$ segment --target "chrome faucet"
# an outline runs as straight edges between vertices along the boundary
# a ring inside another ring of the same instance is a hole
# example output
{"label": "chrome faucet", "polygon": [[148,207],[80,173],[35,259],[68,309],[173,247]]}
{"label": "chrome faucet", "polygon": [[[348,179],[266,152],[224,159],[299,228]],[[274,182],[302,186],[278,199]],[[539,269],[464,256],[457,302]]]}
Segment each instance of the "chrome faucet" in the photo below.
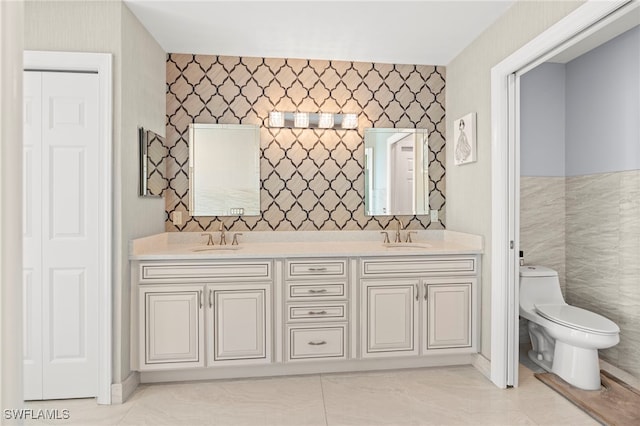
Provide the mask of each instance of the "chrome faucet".
{"label": "chrome faucet", "polygon": [[394,242],[397,243],[398,243],[402,242],[401,237],[401,230],[405,229],[404,228],[404,225],[402,221],[403,220],[398,219],[397,221],[397,225],[395,234],[395,238]]}
{"label": "chrome faucet", "polygon": [[220,240],[219,244],[221,245],[225,245],[227,244],[226,241],[225,228],[223,223],[221,221],[220,224],[220,228],[219,226],[220,236]]}
{"label": "chrome faucet", "polygon": [[208,245],[214,245],[213,236],[211,233],[202,233],[201,236],[208,236],[207,246]]}

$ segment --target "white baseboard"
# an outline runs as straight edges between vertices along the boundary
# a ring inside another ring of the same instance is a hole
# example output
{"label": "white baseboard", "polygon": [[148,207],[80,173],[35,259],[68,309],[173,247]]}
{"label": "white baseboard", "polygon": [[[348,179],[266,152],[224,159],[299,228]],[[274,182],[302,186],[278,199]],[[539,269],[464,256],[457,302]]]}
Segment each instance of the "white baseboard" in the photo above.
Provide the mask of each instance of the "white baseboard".
{"label": "white baseboard", "polygon": [[134,371],[121,383],[115,383],[111,385],[111,404],[121,404],[125,402],[133,393],[136,389],[140,383],[140,373]]}
{"label": "white baseboard", "polygon": [[140,383],[172,382],[254,377],[263,377],[289,375],[315,374],[398,369],[432,367],[459,365],[470,365],[475,354],[456,354],[454,355],[434,355],[426,357],[400,357],[393,359],[389,358],[330,361],[313,361],[291,362],[276,364],[237,366],[230,366],[211,368],[195,368],[179,370],[149,371],[140,373]]}
{"label": "white baseboard", "polygon": [[488,379],[491,380],[491,361],[482,355],[478,353],[473,356],[472,366],[473,366],[480,372]]}

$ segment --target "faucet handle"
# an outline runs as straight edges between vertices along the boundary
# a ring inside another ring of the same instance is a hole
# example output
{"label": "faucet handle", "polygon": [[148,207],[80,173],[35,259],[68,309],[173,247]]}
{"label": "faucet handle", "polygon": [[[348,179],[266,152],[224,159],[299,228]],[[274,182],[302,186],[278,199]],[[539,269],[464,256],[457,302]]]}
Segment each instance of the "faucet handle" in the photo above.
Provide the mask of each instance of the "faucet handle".
{"label": "faucet handle", "polygon": [[221,221],[219,225],[219,230],[220,232],[224,232],[225,228],[224,225],[225,224]]}
{"label": "faucet handle", "polygon": [[417,231],[407,231],[406,243],[412,243],[411,234],[417,234]]}
{"label": "faucet handle", "polygon": [[201,236],[208,236],[207,246],[208,245],[214,245],[213,236],[211,233],[202,233]]}
{"label": "faucet handle", "polygon": [[389,236],[387,231],[381,231],[380,233],[384,235],[383,245],[384,244],[390,243]]}
{"label": "faucet handle", "polygon": [[244,235],[241,233],[236,233],[233,235],[232,244],[233,245],[239,245],[237,237]]}

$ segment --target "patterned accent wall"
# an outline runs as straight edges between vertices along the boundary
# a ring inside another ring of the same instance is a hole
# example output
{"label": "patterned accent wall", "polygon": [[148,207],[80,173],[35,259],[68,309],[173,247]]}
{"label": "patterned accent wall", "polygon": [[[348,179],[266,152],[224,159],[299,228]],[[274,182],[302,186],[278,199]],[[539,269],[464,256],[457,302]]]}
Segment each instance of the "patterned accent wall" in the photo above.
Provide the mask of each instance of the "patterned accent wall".
{"label": "patterned accent wall", "polygon": [[[166,191],[167,231],[215,231],[221,219],[229,230],[353,230],[386,228],[394,216],[364,216],[364,127],[427,128],[429,133],[429,171],[430,207],[439,211],[440,222],[431,223],[428,215],[400,217],[410,229],[444,229],[445,210],[445,68],[435,66],[401,65],[315,60],[256,58],[182,54],[169,54],[167,61],[167,187]],[[188,212],[188,125],[192,123],[251,124],[260,125],[261,149],[261,215],[237,217],[189,217]],[[268,128],[268,113],[273,110],[345,113],[358,113],[359,125],[358,130],[336,130]],[[183,225],[174,226],[170,218],[175,210],[183,213]]]}

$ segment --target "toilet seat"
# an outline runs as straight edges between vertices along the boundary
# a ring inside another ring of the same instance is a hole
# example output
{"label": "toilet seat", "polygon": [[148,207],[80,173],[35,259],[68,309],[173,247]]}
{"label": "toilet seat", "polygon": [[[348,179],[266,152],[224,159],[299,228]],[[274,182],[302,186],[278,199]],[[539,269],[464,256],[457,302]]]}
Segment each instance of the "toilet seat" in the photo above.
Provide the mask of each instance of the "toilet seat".
{"label": "toilet seat", "polygon": [[574,329],[590,333],[604,334],[606,335],[619,333],[619,327],[612,321],[596,313],[577,307],[565,304],[536,304],[535,307],[538,314],[551,321]]}

